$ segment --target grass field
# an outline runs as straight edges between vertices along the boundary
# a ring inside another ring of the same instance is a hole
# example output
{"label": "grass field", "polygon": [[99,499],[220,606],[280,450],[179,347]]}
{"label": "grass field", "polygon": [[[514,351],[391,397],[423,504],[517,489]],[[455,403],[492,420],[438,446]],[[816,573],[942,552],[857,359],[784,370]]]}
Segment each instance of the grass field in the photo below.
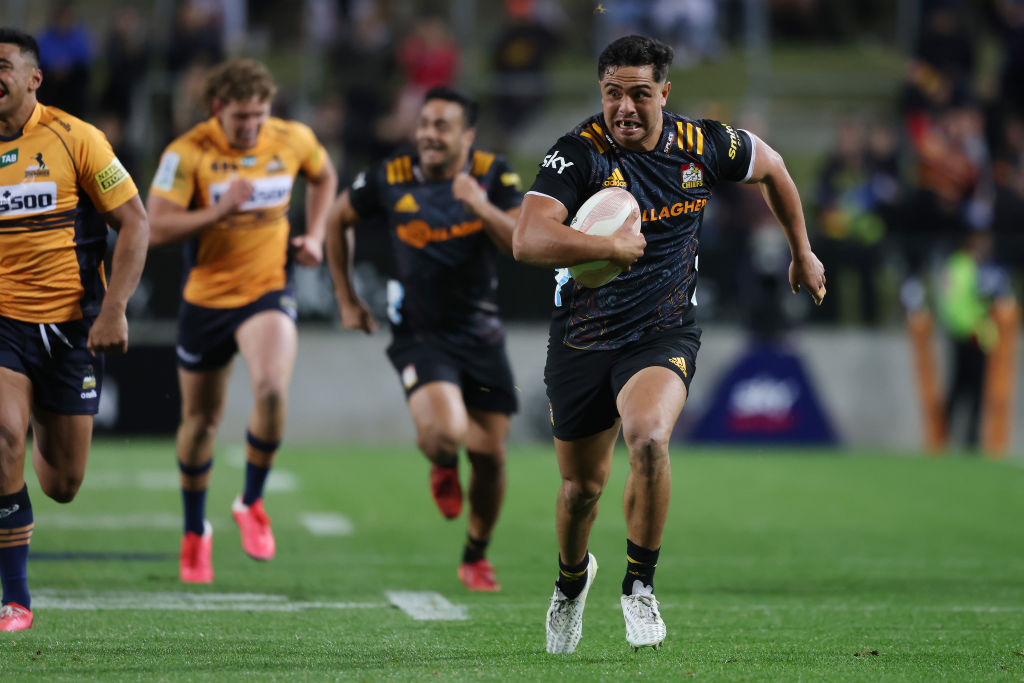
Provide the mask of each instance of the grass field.
{"label": "grass field", "polygon": [[[916,456],[675,449],[673,504],[656,583],[669,636],[660,652],[628,650],[618,601],[625,542],[620,500],[626,462],[620,452],[590,546],[602,565],[586,610],[583,640],[573,656],[545,654],[543,620],[555,573],[553,502],[559,480],[549,446],[512,448],[508,499],[491,554],[504,589],[498,594],[469,594],[455,577],[465,521],[445,522],[435,510],[426,486],[427,467],[411,447],[286,448],[266,499],[278,539],[278,558],[269,563],[253,563],[241,551],[228,506],[242,479],[240,450],[219,450],[210,497],[216,583],[188,588],[177,581],[180,506],[170,442],[100,441],[94,447],[84,488],[71,507],[46,500],[30,478],[36,519],[30,567],[36,625],[32,631],[0,635],[0,679],[241,679],[255,676],[298,679],[683,680],[1024,680],[1024,470],[1017,461],[998,463],[961,457],[932,460]],[[417,605],[431,618],[413,618]]]}

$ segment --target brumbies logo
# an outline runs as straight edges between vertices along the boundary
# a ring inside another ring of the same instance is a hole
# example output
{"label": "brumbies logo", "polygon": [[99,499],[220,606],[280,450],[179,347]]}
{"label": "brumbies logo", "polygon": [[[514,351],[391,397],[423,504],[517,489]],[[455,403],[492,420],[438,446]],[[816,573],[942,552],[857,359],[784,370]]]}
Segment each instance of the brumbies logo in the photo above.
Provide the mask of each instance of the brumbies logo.
{"label": "brumbies logo", "polygon": [[681,168],[681,186],[685,189],[691,189],[703,186],[703,166],[697,163],[691,163]]}
{"label": "brumbies logo", "polygon": [[38,177],[47,177],[50,175],[50,171],[44,162],[42,153],[37,153],[34,158],[36,165],[27,167],[25,170],[24,177],[26,180]]}

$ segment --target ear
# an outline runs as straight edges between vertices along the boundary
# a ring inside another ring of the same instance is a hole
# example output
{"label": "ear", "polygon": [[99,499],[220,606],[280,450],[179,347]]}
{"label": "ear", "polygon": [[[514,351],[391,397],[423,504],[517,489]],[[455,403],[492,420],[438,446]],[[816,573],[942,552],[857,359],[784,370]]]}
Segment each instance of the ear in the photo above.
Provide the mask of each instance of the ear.
{"label": "ear", "polygon": [[38,68],[34,68],[30,77],[28,84],[28,92],[35,92],[40,88],[43,81],[43,75],[41,69]]}
{"label": "ear", "polygon": [[471,147],[475,139],[476,131],[475,127],[466,130],[463,134],[466,147]]}
{"label": "ear", "polygon": [[222,101],[218,98],[213,98],[210,103],[210,107],[213,115],[218,117],[223,109],[223,105]]}
{"label": "ear", "polygon": [[666,106],[668,97],[671,89],[671,82],[666,80],[666,83],[662,86],[661,91],[661,106]]}

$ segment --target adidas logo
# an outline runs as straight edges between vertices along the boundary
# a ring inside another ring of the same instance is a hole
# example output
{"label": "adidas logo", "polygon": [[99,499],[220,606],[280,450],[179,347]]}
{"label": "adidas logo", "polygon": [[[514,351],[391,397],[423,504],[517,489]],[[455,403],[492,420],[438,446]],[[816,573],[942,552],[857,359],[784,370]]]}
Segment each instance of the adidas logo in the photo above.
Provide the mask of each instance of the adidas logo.
{"label": "adidas logo", "polygon": [[407,193],[396,202],[394,209],[397,212],[412,213],[418,212],[420,208],[413,196],[409,193]]}
{"label": "adidas logo", "polygon": [[627,187],[627,183],[618,167],[616,167],[611,174],[603,183],[604,186],[609,187]]}
{"label": "adidas logo", "polygon": [[688,377],[687,371],[687,367],[685,358],[681,357],[669,358],[668,361],[677,366],[682,372],[684,377]]}

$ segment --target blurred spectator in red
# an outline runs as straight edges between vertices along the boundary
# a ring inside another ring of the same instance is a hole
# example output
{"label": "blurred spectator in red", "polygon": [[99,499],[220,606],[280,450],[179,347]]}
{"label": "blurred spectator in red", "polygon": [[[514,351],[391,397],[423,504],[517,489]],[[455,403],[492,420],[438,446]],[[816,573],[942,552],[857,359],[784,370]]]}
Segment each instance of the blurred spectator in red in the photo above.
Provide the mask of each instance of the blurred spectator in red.
{"label": "blurred spectator in red", "polygon": [[116,10],[111,30],[107,37],[104,50],[107,62],[107,81],[102,99],[104,109],[120,118],[120,125],[124,126],[131,117],[133,98],[140,90],[140,84],[145,80],[151,54],[149,36],[137,9],[133,6],[127,5]]}
{"label": "blurred spectator in red", "polygon": [[91,65],[93,60],[93,41],[86,27],[78,21],[74,2],[67,1],[56,4],[49,23],[38,39],[41,61],[40,66],[44,74],[43,83],[38,94],[40,100],[78,116],[87,115],[89,93],[88,89]]}
{"label": "blurred spectator in red", "polygon": [[[560,33],[539,15],[536,0],[506,0],[505,5],[506,18],[492,50],[492,66],[496,78],[497,94],[493,103],[499,124],[506,132],[515,132],[540,112],[548,96],[548,87],[545,73],[550,61],[562,42]],[[508,136],[501,136],[500,140],[508,141]]]}
{"label": "blurred spectator in red", "polygon": [[401,42],[397,50],[398,64],[403,76],[404,82],[392,113],[381,125],[384,138],[394,142],[403,142],[409,139],[425,93],[432,87],[440,85],[454,85],[459,67],[460,51],[448,25],[440,15],[426,14],[418,19],[409,33]]}

